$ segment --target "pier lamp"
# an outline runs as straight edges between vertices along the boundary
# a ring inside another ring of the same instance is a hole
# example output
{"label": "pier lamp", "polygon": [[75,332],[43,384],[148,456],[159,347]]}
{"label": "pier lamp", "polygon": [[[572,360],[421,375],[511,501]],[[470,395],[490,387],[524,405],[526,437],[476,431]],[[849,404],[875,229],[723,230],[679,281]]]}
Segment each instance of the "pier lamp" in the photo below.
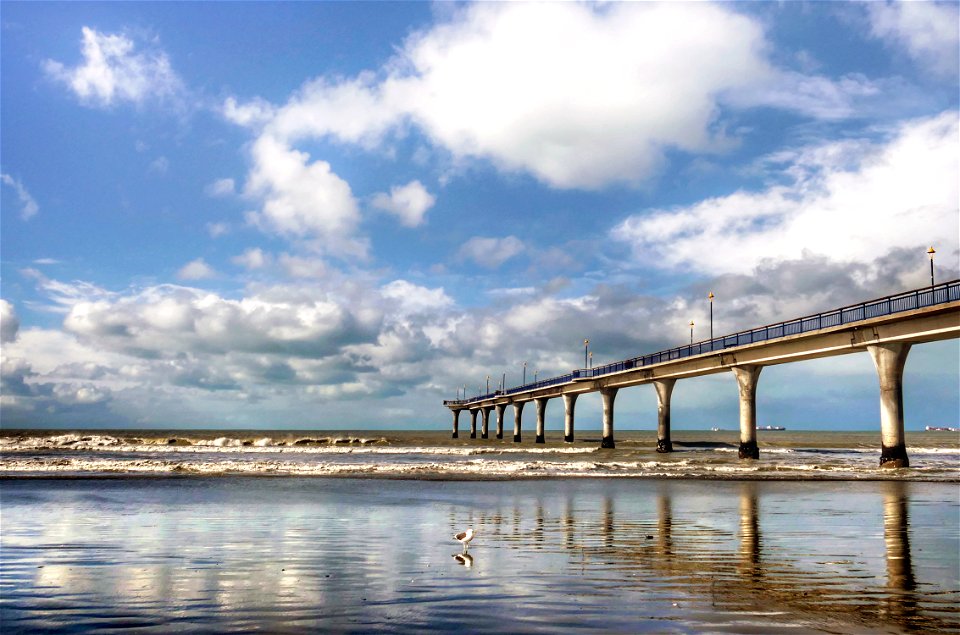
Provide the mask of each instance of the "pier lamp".
{"label": "pier lamp", "polygon": [[592,362],[593,352],[590,352],[589,355],[589,368],[592,368]]}
{"label": "pier lamp", "polygon": [[490,377],[488,374],[486,377],[486,394],[489,394],[489,385]]}
{"label": "pier lamp", "polygon": [[522,385],[526,385],[526,381],[525,379],[526,375],[527,361],[523,362],[523,376]]}
{"label": "pier lamp", "polygon": [[535,369],[534,374],[534,383],[538,382],[537,381],[538,373],[539,372],[538,369]]}
{"label": "pier lamp", "polygon": [[585,349],[584,356],[584,368],[587,368],[588,360],[588,351],[589,341],[588,339],[584,339],[584,345]]}
{"label": "pier lamp", "polygon": [[690,343],[692,346],[693,340],[694,322],[692,319],[689,324],[690,330]]}
{"label": "pier lamp", "polygon": [[936,252],[933,246],[930,246],[926,253],[929,255],[930,263],[930,279],[931,287],[935,286],[934,273],[934,255]]}
{"label": "pier lamp", "polygon": [[712,341],[714,336],[713,333],[713,305],[714,295],[711,291],[708,295],[710,314],[710,338]]}

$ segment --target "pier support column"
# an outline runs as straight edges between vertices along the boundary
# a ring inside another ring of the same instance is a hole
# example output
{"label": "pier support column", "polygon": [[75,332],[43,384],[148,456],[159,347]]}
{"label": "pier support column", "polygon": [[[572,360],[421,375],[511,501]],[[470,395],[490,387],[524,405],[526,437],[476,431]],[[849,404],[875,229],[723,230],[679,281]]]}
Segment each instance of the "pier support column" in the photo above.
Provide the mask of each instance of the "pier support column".
{"label": "pier support column", "polygon": [[497,418],[496,423],[496,439],[503,439],[504,423],[504,415],[507,404],[497,404],[496,407]]}
{"label": "pier support column", "polygon": [[562,394],[565,410],[564,437],[564,441],[571,444],[574,440],[574,425],[575,405],[578,394]]}
{"label": "pier support column", "polygon": [[456,439],[459,435],[458,434],[459,422],[458,424],[459,417],[461,410],[453,410],[453,419],[452,438]]}
{"label": "pier support column", "polygon": [[653,382],[657,394],[658,404],[658,416],[657,453],[668,453],[673,451],[671,436],[671,429],[670,425],[671,417],[670,410],[671,396],[676,380],[674,379],[661,379]]}
{"label": "pier support column", "polygon": [[537,413],[536,434],[535,444],[545,444],[545,410],[548,400],[547,398],[539,398],[535,400]]}
{"label": "pier support column", "polygon": [[471,409],[470,412],[471,417],[470,430],[470,438],[474,440],[477,436],[477,416],[480,411],[479,409]]}
{"label": "pier support column", "polygon": [[618,390],[617,388],[605,388],[600,390],[602,401],[603,416],[602,425],[602,433],[601,448],[615,448],[614,433],[614,403]]}
{"label": "pier support column", "polygon": [[489,435],[489,415],[493,407],[483,407],[482,410],[481,439],[488,439]]}
{"label": "pier support column", "polygon": [[521,435],[522,413],[525,402],[516,402],[513,404],[514,412],[514,436],[513,438],[514,442],[521,442]]}
{"label": "pier support column", "polygon": [[904,366],[911,346],[909,343],[886,343],[866,346],[877,368],[880,385],[880,414],[882,451],[879,466],[893,468],[908,467],[909,463],[905,446],[903,397],[902,377]]}
{"label": "pier support column", "polygon": [[740,435],[739,458],[759,459],[759,451],[757,443],[756,424],[756,385],[763,366],[746,365],[731,367],[738,382],[740,400],[739,404],[740,420]]}

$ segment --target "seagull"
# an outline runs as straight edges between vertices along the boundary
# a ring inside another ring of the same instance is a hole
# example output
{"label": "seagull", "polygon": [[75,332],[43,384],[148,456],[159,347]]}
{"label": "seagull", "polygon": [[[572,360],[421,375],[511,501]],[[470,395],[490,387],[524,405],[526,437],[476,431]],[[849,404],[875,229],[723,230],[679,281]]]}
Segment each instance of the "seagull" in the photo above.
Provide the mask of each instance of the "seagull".
{"label": "seagull", "polygon": [[474,528],[468,528],[465,532],[461,532],[454,535],[454,539],[458,541],[463,545],[463,550],[465,554],[467,550],[468,545],[475,535]]}

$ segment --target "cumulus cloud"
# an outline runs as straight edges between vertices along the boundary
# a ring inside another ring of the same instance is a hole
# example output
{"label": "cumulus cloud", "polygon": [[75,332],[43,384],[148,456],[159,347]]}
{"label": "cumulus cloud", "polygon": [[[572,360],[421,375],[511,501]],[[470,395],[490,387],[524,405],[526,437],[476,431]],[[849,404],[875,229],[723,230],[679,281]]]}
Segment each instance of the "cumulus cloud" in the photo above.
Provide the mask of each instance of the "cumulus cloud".
{"label": "cumulus cloud", "polygon": [[209,279],[217,276],[216,271],[205,262],[203,258],[198,258],[184,265],[177,273],[178,278],[184,280],[196,280]]}
{"label": "cumulus cloud", "polygon": [[6,343],[16,340],[18,331],[20,326],[19,318],[12,304],[6,300],[0,299],[0,342]]}
{"label": "cumulus cloud", "polygon": [[255,166],[247,181],[246,190],[249,195],[262,197],[262,210],[250,214],[250,220],[259,227],[288,237],[312,240],[319,250],[339,256],[364,257],[367,251],[367,243],[354,235],[359,219],[358,207],[348,183],[335,174],[328,163],[318,160],[311,162],[309,154],[293,149],[275,137],[263,135],[253,144],[252,153]]}
{"label": "cumulus cloud", "polygon": [[908,54],[925,67],[945,76],[955,76],[958,68],[958,49],[960,45],[960,33],[957,28],[959,14],[957,2],[873,2],[863,5],[867,8],[872,35],[904,48]]}
{"label": "cumulus cloud", "polygon": [[419,180],[415,180],[405,185],[392,187],[389,194],[383,193],[377,193],[372,200],[372,206],[397,216],[403,225],[410,227],[416,227],[424,222],[424,215],[434,204],[436,200],[434,196],[429,193]]}
{"label": "cumulus cloud", "polygon": [[525,249],[524,243],[515,236],[508,236],[503,238],[483,237],[473,237],[461,246],[459,253],[461,258],[471,260],[480,265],[492,269],[498,267],[508,260],[522,253]]}
{"label": "cumulus cloud", "polygon": [[20,204],[20,215],[23,220],[28,220],[32,217],[39,211],[39,207],[35,200],[18,179],[16,179],[8,174],[0,174],[0,181],[14,189]]}
{"label": "cumulus cloud", "polygon": [[221,178],[207,185],[204,189],[205,195],[216,198],[220,198],[233,195],[235,191],[235,181],[231,178]]}
{"label": "cumulus cloud", "polygon": [[895,248],[916,249],[934,242],[955,258],[960,234],[958,207],[958,123],[955,111],[900,125],[886,142],[875,143],[854,140],[830,142],[768,157],[768,162],[790,182],[754,192],[740,191],[687,206],[630,216],[612,231],[612,237],[630,245],[637,263],[657,267],[681,267],[705,273],[748,273],[763,262],[796,259],[810,255],[825,256],[837,262],[871,262]]}
{"label": "cumulus cloud", "polygon": [[231,259],[232,262],[249,270],[264,268],[271,260],[270,255],[264,252],[259,248],[249,248],[242,254]]}
{"label": "cumulus cloud", "polygon": [[160,50],[138,51],[135,42],[123,34],[106,34],[88,27],[82,27],[82,45],[83,63],[74,67],[67,67],[61,62],[45,60],[43,67],[48,76],[66,85],[84,104],[100,107],[108,107],[120,102],[144,103],[148,98],[163,98],[177,94],[182,88],[181,80],[173,70],[166,54]]}

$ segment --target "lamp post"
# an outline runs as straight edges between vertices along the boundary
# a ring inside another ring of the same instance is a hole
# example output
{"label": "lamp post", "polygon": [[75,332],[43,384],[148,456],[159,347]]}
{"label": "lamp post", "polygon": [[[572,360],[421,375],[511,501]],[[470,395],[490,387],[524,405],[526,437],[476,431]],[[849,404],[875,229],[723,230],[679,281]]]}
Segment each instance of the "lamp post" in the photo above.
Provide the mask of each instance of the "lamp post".
{"label": "lamp post", "polygon": [[523,376],[522,385],[526,385],[526,381],[525,379],[526,375],[527,361],[523,362]]}
{"label": "lamp post", "polygon": [[591,351],[589,354],[589,363],[588,368],[592,368],[592,360],[593,354]]}
{"label": "lamp post", "polygon": [[936,252],[933,246],[930,246],[926,253],[929,255],[930,263],[930,282],[932,288],[935,285],[934,274],[934,255]]}
{"label": "lamp post", "polygon": [[584,368],[587,368],[588,360],[588,349],[589,341],[588,339],[584,339],[585,352],[584,353]]}
{"label": "lamp post", "polygon": [[501,392],[504,391],[505,391],[505,371],[502,375],[501,384]]}
{"label": "lamp post", "polygon": [[690,343],[692,346],[693,340],[694,321],[692,319],[689,324],[690,328]]}
{"label": "lamp post", "polygon": [[534,383],[538,382],[537,381],[538,373],[539,372],[538,369],[535,369],[534,374]]}
{"label": "lamp post", "polygon": [[489,385],[490,377],[488,374],[486,377],[486,394],[489,394]]}
{"label": "lamp post", "polygon": [[714,295],[711,291],[708,295],[709,304],[710,312],[710,338],[712,341],[714,336],[713,333],[713,305]]}

